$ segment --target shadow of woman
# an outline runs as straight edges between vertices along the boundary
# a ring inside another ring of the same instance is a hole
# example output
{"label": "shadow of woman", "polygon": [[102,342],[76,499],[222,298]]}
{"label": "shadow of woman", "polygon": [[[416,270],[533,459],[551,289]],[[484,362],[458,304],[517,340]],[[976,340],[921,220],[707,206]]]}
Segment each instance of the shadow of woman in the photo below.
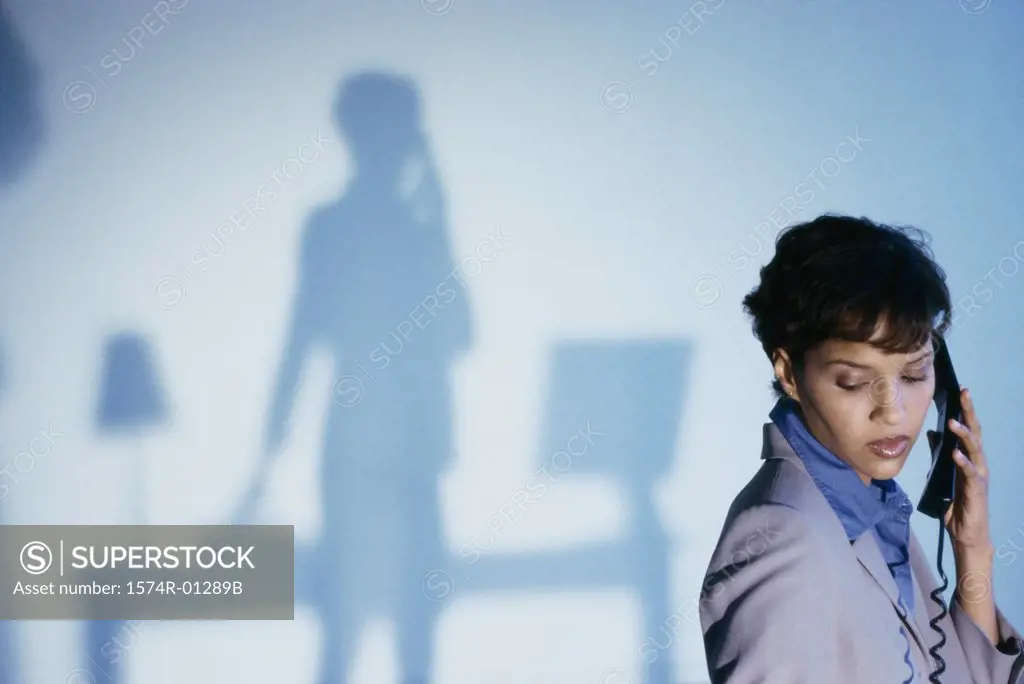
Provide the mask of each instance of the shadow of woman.
{"label": "shadow of woman", "polygon": [[[0,0],[0,190],[10,184],[28,168],[41,145],[43,128],[38,96],[39,73],[26,47],[17,32],[5,3]],[[16,644],[16,623],[0,620],[0,684],[14,684],[21,681]],[[0,392],[7,390],[5,359],[0,359]],[[4,518],[2,504],[0,504],[0,525]],[[5,496],[0,496],[0,503]]]}
{"label": "shadow of woman", "polygon": [[319,682],[330,684],[346,681],[358,632],[369,617],[382,612],[392,618],[396,632],[400,682],[427,682],[432,674],[433,635],[440,608],[422,589],[425,575],[442,564],[446,549],[440,518],[439,479],[453,457],[451,367],[470,344],[470,307],[450,247],[442,192],[423,130],[417,89],[409,78],[382,72],[362,72],[343,81],[333,114],[354,161],[354,175],[339,200],[314,212],[303,232],[299,278],[288,341],[280,364],[268,418],[262,482],[282,442],[304,363],[314,346],[322,346],[333,356],[336,370],[319,468],[324,529],[307,577],[297,566],[297,599],[305,592],[321,617],[323,638]]}
{"label": "shadow of woman", "polygon": [[38,99],[38,70],[27,49],[17,32],[5,3],[0,0],[0,187],[10,184],[27,169],[35,157],[42,143],[43,133],[42,115]]}

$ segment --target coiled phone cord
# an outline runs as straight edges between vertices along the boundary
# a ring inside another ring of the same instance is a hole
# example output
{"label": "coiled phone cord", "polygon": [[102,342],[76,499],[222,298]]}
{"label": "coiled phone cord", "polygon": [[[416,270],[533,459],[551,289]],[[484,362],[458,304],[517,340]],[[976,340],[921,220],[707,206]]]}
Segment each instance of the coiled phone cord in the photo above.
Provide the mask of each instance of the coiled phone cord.
{"label": "coiled phone cord", "polygon": [[941,684],[939,677],[946,670],[945,660],[939,655],[939,651],[946,642],[946,635],[938,623],[947,616],[948,610],[943,596],[948,587],[948,578],[944,572],[942,563],[945,540],[945,528],[944,521],[939,520],[940,527],[937,556],[937,563],[938,573],[943,583],[929,594],[931,599],[940,606],[940,613],[929,621],[930,627],[939,634],[940,640],[928,650],[936,663],[936,670],[928,677],[933,684]]}

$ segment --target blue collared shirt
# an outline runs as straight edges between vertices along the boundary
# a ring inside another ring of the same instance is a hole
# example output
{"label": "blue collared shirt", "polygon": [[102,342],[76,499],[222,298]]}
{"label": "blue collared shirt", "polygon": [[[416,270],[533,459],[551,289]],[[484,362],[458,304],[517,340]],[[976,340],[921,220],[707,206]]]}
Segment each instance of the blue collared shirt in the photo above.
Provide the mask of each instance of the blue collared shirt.
{"label": "blue collared shirt", "polygon": [[842,524],[851,543],[870,529],[898,587],[901,606],[906,615],[911,615],[914,609],[913,583],[909,561],[910,516],[913,511],[913,504],[900,486],[893,480],[872,480],[868,486],[853,469],[823,446],[809,431],[801,418],[797,402],[788,398],[781,398],[771,412],[770,417],[797,454]]}

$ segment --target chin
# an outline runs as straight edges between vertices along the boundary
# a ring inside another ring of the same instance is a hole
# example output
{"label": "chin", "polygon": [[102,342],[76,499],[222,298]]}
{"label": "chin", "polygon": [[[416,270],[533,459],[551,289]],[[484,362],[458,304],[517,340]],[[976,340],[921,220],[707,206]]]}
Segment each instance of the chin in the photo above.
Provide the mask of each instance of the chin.
{"label": "chin", "polygon": [[883,480],[889,480],[898,476],[907,460],[905,456],[898,459],[886,460],[872,456],[873,464],[866,470],[872,479]]}

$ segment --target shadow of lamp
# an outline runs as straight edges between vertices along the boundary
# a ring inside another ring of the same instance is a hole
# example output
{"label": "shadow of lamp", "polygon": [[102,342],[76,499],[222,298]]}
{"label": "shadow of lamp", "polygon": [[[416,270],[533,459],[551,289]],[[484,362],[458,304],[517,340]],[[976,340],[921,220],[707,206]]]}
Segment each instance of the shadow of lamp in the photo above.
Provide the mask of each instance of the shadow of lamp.
{"label": "shadow of lamp", "polygon": [[109,336],[104,347],[101,387],[95,422],[99,433],[126,441],[130,440],[138,446],[131,460],[135,471],[133,491],[133,524],[146,524],[146,498],[148,491],[145,445],[155,428],[168,421],[168,408],[157,376],[151,347],[144,337],[135,332],[120,332]]}
{"label": "shadow of lamp", "polygon": [[[168,421],[168,408],[157,375],[151,346],[142,335],[128,330],[110,335],[104,345],[102,362],[100,391],[95,418],[95,426],[99,434],[114,438],[131,448],[130,461],[134,471],[130,484],[132,500],[131,524],[143,525],[147,522],[148,475],[146,445],[157,427]],[[132,639],[123,620],[89,620],[85,627],[85,645],[87,681],[117,684],[124,681],[124,665],[120,657],[111,661],[110,654],[119,654],[128,649],[127,639]]]}

